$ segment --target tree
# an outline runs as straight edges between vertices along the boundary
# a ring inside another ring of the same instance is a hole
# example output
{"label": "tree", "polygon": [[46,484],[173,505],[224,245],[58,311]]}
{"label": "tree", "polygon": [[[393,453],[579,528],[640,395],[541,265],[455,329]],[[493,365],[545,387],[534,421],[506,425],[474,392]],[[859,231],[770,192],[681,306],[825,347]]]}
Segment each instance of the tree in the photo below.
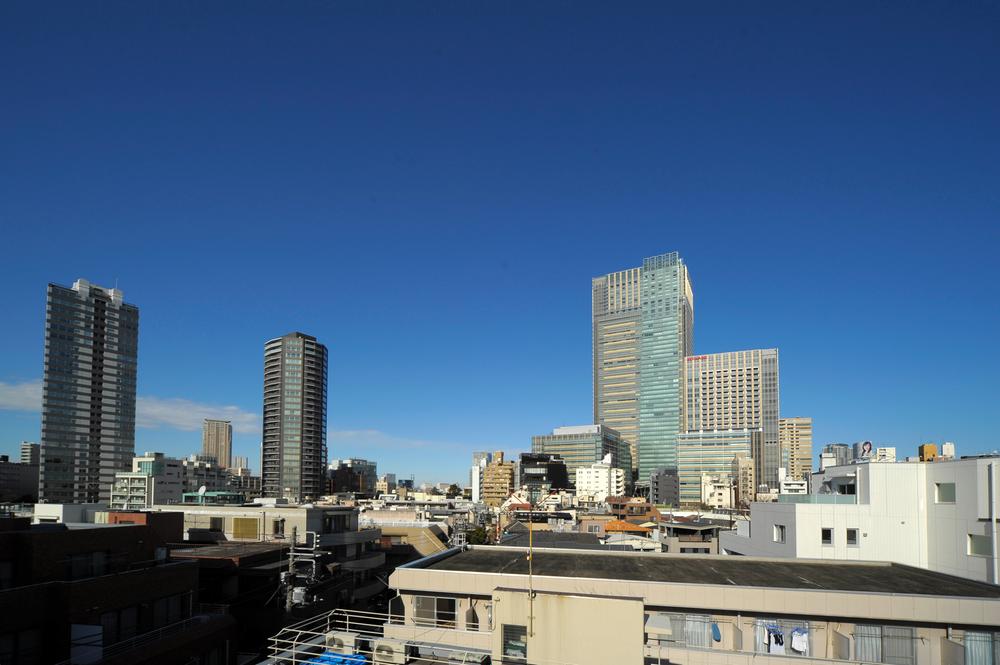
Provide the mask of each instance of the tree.
{"label": "tree", "polygon": [[448,488],[446,493],[446,497],[450,499],[462,496],[462,489],[458,485],[453,483]]}
{"label": "tree", "polygon": [[477,545],[488,544],[488,535],[486,529],[482,527],[478,527],[466,533],[467,535],[467,543],[471,545]]}

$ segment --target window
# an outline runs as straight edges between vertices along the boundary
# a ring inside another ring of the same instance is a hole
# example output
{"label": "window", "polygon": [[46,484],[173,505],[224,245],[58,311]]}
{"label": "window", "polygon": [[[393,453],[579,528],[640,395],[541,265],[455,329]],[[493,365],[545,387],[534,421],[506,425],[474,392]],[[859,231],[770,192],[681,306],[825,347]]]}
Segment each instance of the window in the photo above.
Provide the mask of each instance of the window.
{"label": "window", "polygon": [[935,503],[955,503],[956,491],[955,483],[935,483]]}
{"label": "window", "polygon": [[13,584],[13,561],[0,561],[0,590],[10,588]]}
{"label": "window", "polygon": [[454,629],[456,614],[456,602],[454,598],[427,596],[414,596],[414,622],[418,625]]}
{"label": "window", "polygon": [[966,631],[964,638],[965,665],[1000,665],[1000,633]]}
{"label": "window", "polygon": [[272,521],[272,534],[277,537],[284,537],[284,519],[277,519]]}
{"label": "window", "polygon": [[773,529],[773,541],[777,543],[782,543],[782,544],[786,542],[786,529],[785,525],[774,524]]}
{"label": "window", "polygon": [[846,531],[846,541],[847,545],[852,546],[858,546],[858,529],[854,528],[848,528]]}
{"label": "window", "polygon": [[646,633],[658,642],[676,646],[688,647],[711,648],[711,629],[712,621],[710,615],[700,615],[677,613],[653,612],[646,614],[645,621]]}
{"label": "window", "polygon": [[991,556],[993,552],[991,537],[973,534],[968,534],[968,554],[974,556]]}
{"label": "window", "polygon": [[233,539],[252,539],[256,540],[258,537],[258,522],[257,518],[233,517]]}
{"label": "window", "polygon": [[854,631],[855,645],[855,659],[866,662],[881,663],[887,663],[899,665],[916,665],[913,628],[857,624]]}
{"label": "window", "polygon": [[525,626],[519,625],[504,624],[502,627],[502,655],[504,663],[527,663],[527,631]]}
{"label": "window", "polygon": [[833,545],[833,528],[821,528],[821,543],[824,545]]}
{"label": "window", "polygon": [[216,531],[220,532],[224,531],[225,523],[225,517],[209,517],[209,531]]}

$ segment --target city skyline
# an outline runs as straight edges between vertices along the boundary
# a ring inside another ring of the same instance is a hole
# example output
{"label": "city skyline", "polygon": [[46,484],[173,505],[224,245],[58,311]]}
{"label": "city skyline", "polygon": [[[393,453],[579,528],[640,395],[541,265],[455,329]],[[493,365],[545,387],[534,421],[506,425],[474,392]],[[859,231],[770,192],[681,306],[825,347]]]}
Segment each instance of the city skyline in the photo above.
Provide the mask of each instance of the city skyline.
{"label": "city skyline", "polygon": [[178,9],[65,7],[45,17],[26,2],[0,6],[0,56],[26,65],[11,74],[6,91],[17,103],[0,108],[5,148],[0,165],[7,186],[0,207],[6,253],[0,269],[7,287],[0,341],[8,351],[0,368],[0,453],[17,456],[20,440],[39,441],[45,285],[81,279],[121,288],[142,309],[135,448],[181,457],[198,451],[203,418],[233,421],[233,451],[259,466],[261,343],[290,330],[305,330],[330,346],[329,456],[377,459],[381,470],[441,481],[465,479],[472,450],[528,451],[532,434],[592,421],[590,279],[636,266],[641,258],[676,250],[690,267],[697,303],[697,353],[778,347],[782,358],[781,414],[813,417],[815,452],[827,443],[869,440],[910,454],[921,441],[956,441],[960,456],[997,448],[991,414],[1000,357],[996,349],[1000,201],[996,197],[1000,50],[988,9],[872,7],[862,15],[789,3],[717,13],[658,5],[611,18],[599,8],[538,6],[511,13],[467,7],[439,14],[413,6],[349,16],[324,5],[288,12],[230,12],[218,6]]}

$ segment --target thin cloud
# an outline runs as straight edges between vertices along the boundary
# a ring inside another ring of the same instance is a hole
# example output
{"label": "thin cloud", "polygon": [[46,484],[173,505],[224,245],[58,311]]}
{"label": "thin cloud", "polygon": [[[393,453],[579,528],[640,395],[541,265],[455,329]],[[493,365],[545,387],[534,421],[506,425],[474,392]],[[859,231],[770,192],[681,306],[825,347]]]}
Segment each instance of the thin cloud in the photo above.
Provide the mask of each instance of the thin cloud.
{"label": "thin cloud", "polygon": [[37,380],[20,383],[10,383],[0,382],[0,410],[17,411],[28,411],[37,412],[41,410],[42,396],[42,380]]}
{"label": "thin cloud", "polygon": [[[231,405],[212,405],[181,398],[163,398],[152,396],[139,396],[136,405],[136,425],[140,428],[153,429],[163,427],[187,431],[201,430],[205,418],[232,421],[234,432],[244,434],[260,434],[259,415]],[[42,379],[18,383],[0,382],[0,410],[40,413],[42,401]]]}
{"label": "thin cloud", "polygon": [[335,444],[360,450],[366,448],[397,449],[414,449],[427,448],[464,450],[467,446],[453,443],[395,436],[376,429],[360,429],[358,430],[335,430],[328,432],[328,446]]}
{"label": "thin cloud", "polygon": [[258,434],[260,430],[259,418],[258,414],[246,411],[236,406],[211,405],[180,398],[162,398],[150,396],[137,397],[136,414],[136,427],[150,429],[165,427],[186,431],[201,430],[204,419],[231,420],[234,432],[245,434]]}

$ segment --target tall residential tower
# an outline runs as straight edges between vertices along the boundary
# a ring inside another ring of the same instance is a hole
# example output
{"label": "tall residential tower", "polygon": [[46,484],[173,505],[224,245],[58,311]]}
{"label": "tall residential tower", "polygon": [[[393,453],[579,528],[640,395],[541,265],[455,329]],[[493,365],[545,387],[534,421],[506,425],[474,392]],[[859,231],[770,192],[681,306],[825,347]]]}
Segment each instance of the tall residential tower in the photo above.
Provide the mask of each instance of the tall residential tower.
{"label": "tall residential tower", "polygon": [[790,478],[797,480],[808,480],[812,469],[813,454],[812,449],[812,437],[813,427],[811,417],[790,417],[779,419],[779,441],[782,459],[782,465],[786,467]]}
{"label": "tall residential tower", "polygon": [[81,278],[69,288],[49,283],[47,294],[39,485],[40,501],[54,503],[77,503],[110,501],[116,472],[130,470],[134,451],[139,310],[133,305],[124,303],[122,290],[98,287]]}
{"label": "tall residential tower", "polygon": [[282,497],[294,501],[315,499],[324,494],[327,455],[326,436],[327,348],[311,336],[296,332],[269,341],[265,344],[264,365],[264,396],[262,462],[262,490],[265,497]]}
{"label": "tall residential tower", "polygon": [[215,457],[217,464],[222,468],[229,468],[232,464],[232,421],[205,419],[203,425],[203,442],[202,451],[204,455]]}
{"label": "tall residential tower", "polygon": [[693,294],[687,268],[677,252],[644,259],[642,266],[593,278],[592,283],[594,421],[617,430],[637,451],[639,478],[645,482],[657,468],[677,466],[676,438],[684,429],[684,404],[683,381],[684,358],[693,352]]}

